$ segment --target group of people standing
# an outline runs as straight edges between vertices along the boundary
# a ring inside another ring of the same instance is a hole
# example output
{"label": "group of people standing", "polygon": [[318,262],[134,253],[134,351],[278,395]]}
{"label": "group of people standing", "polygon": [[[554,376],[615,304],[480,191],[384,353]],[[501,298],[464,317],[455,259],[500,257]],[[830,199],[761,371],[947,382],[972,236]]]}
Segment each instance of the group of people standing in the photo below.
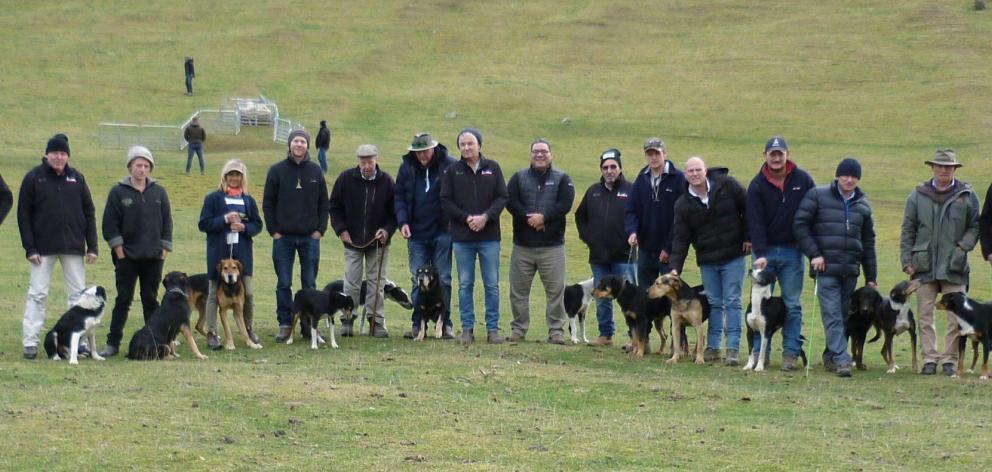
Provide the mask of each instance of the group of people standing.
{"label": "group of people standing", "polygon": [[[245,318],[253,341],[252,240],[265,228],[273,238],[272,259],[277,278],[276,292],[277,343],[290,337],[293,265],[298,257],[303,288],[316,288],[321,241],[329,226],[344,245],[345,290],[358,304],[362,285],[367,284],[366,307],[374,337],[387,337],[382,293],[392,238],[396,230],[407,241],[410,273],[427,264],[438,270],[446,312],[450,312],[452,255],[458,268],[458,295],[462,345],[475,342],[474,284],[477,263],[483,279],[486,342],[500,345],[500,216],[505,208],[512,216],[513,242],[509,272],[510,342],[524,342],[530,327],[530,291],[535,274],[540,277],[546,296],[547,343],[564,345],[565,231],[576,191],[568,175],[555,166],[551,142],[539,138],[530,145],[530,166],[514,173],[507,182],[498,163],[482,154],[483,136],[477,129],[467,128],[457,134],[458,160],[427,132],[415,135],[402,161],[395,180],[378,166],[379,149],[366,143],[356,150],[357,165],[338,174],[329,193],[322,165],[309,159],[310,136],[300,129],[289,134],[286,157],[270,167],[265,178],[261,211],[248,190],[248,168],[237,158],[226,162],[217,190],[204,197],[198,228],[207,235],[207,270],[211,278],[209,300],[215,299],[218,261],[232,257],[242,262],[247,299]],[[667,156],[666,144],[659,138],[647,138],[643,147],[646,164],[631,182],[624,177],[620,149],[609,148],[598,157],[601,178],[586,190],[574,214],[579,237],[588,247],[590,267],[596,283],[611,273],[645,286],[664,273],[681,273],[692,245],[712,310],[706,341],[705,361],[738,365],[743,282],[749,254],[753,267],[773,271],[789,313],[783,331],[783,370],[793,370],[802,347],[802,296],[806,255],[810,276],[815,277],[827,341],[822,360],[829,370],[845,377],[852,373],[843,319],[862,269],[867,286],[877,284],[874,224],[870,204],[859,186],[863,169],[854,157],[840,160],[832,183],[817,187],[811,176],[790,159],[788,143],[776,135],[765,143],[763,164],[746,189],[723,168],[708,168],[701,156],[690,157],[681,171]],[[953,372],[958,325],[949,317],[944,352],[938,351],[932,310],[938,293],[964,291],[968,282],[967,254],[981,238],[983,255],[992,263],[992,186],[981,214],[973,187],[953,177],[960,164],[949,148],[926,161],[934,174],[909,194],[902,223],[900,261],[905,273],[923,283],[917,294],[926,374]],[[69,165],[69,139],[60,133],[49,140],[42,163],[24,176],[18,202],[18,223],[31,274],[23,325],[24,357],[35,358],[45,314],[45,301],[55,261],[61,262],[70,306],[84,287],[84,264],[98,259],[94,206],[83,175]],[[101,229],[112,253],[118,291],[103,357],[116,355],[137,283],[145,318],[155,310],[164,261],[172,248],[172,214],[166,190],[151,176],[155,163],[150,150],[136,145],[127,152],[128,175],[110,189]],[[596,310],[600,336],[590,344],[611,347],[615,333],[612,301],[599,299]],[[215,302],[208,307],[208,347],[219,349]],[[0,222],[13,203],[5,184],[0,187]],[[415,308],[406,338],[417,338],[422,312]],[[325,151],[330,139],[323,121],[317,148]],[[450,317],[445,317],[443,339],[455,338]],[[415,306],[420,290],[413,284]]]}

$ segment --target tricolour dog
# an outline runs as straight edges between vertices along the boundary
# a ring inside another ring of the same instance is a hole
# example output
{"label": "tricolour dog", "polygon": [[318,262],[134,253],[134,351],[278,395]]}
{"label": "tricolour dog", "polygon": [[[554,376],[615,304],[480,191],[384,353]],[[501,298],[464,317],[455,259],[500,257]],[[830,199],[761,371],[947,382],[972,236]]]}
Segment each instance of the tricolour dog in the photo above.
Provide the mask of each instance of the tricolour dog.
{"label": "tricolour dog", "polygon": [[420,314],[420,328],[414,341],[422,341],[426,335],[427,324],[431,321],[435,323],[435,339],[441,339],[443,334],[443,325],[450,316],[444,305],[443,289],[441,285],[438,270],[432,265],[428,264],[420,267],[416,270],[415,277],[419,290],[419,295],[416,301]]}
{"label": "tricolour dog", "polygon": [[[750,355],[748,361],[743,370],[763,371],[768,360],[770,341],[773,335],[784,326],[787,314],[787,308],[782,297],[772,295],[772,286],[775,281],[775,274],[773,270],[766,268],[762,269],[753,269],[749,274],[752,283],[751,290],[751,298],[746,313],[747,335]],[[752,349],[757,336],[761,341],[759,353],[755,354]],[[805,367],[808,363],[805,351],[800,349],[799,355]],[[805,340],[804,336],[800,335],[800,340]]]}
{"label": "tricolour dog", "polygon": [[585,319],[588,307],[593,299],[594,282],[594,278],[590,278],[581,282],[567,286],[564,290],[563,301],[564,309],[569,319],[569,327],[572,344],[578,344],[580,339],[588,345],[589,341],[586,337],[585,324]]}
{"label": "tricolour dog", "polygon": [[127,358],[134,360],[152,360],[163,359],[167,357],[179,357],[175,350],[175,340],[178,334],[182,333],[195,357],[202,360],[208,358],[200,352],[192,335],[190,327],[190,306],[187,294],[189,287],[188,277],[183,272],[169,272],[163,279],[162,284],[166,290],[158,309],[150,315],[144,327],[137,331],[133,336],[129,344]]}
{"label": "tricolour dog", "polygon": [[600,280],[593,292],[593,297],[616,300],[619,304],[630,334],[630,345],[624,347],[624,351],[635,357],[640,358],[650,351],[649,341],[652,325],[658,333],[661,340],[658,354],[662,354],[666,345],[667,338],[663,327],[663,320],[670,315],[671,305],[667,298],[661,298],[653,299],[648,297],[646,287],[640,287],[620,276],[614,275],[608,275]]}
{"label": "tricolour dog", "polygon": [[946,310],[953,314],[959,326],[959,343],[958,350],[959,356],[956,377],[964,376],[964,357],[968,338],[978,342],[982,345],[983,363],[980,378],[986,381],[989,377],[988,359],[990,350],[990,328],[992,328],[992,304],[979,302],[967,297],[964,293],[958,292],[944,293],[936,305],[937,309]]}
{"label": "tricolour dog", "polygon": [[335,337],[333,320],[334,314],[340,311],[342,324],[353,321],[354,300],[342,292],[329,290],[329,286],[320,291],[313,289],[300,289],[295,295],[293,305],[293,317],[290,332],[285,344],[292,344],[294,332],[297,324],[301,319],[305,319],[310,332],[311,349],[318,349],[318,343],[323,342],[318,333],[318,325],[321,318],[327,315],[327,321],[329,332],[330,344],[331,348],[338,348]]}
{"label": "tricolour dog", "polygon": [[92,286],[85,290],[74,305],[62,315],[55,325],[46,335],[44,339],[44,348],[49,358],[55,360],[68,357],[70,364],[74,365],[78,364],[78,351],[81,339],[85,336],[92,350],[91,355],[94,360],[105,360],[96,351],[95,329],[100,323],[106,301],[106,292],[102,286]]}
{"label": "tricolour dog", "polygon": [[[261,349],[262,345],[253,341],[249,333],[249,329],[244,314],[246,303],[246,289],[242,278],[243,266],[241,262],[235,259],[223,259],[218,262],[217,267],[218,276],[216,293],[219,318],[222,324],[224,332],[225,350],[235,350],[232,330],[228,322],[227,315],[229,310],[233,313],[233,317],[243,338],[248,346],[253,349]],[[199,314],[196,324],[196,330],[206,336],[204,326],[205,322],[207,289],[206,274],[198,274],[190,277],[191,289],[189,293],[191,303],[198,310]]]}
{"label": "tricolour dog", "polygon": [[656,299],[664,297],[670,300],[671,308],[673,347],[672,357],[665,363],[674,364],[678,362],[682,353],[682,348],[676,349],[675,346],[681,346],[684,335],[683,326],[690,325],[694,328],[696,334],[695,353],[695,364],[704,364],[704,358],[703,354],[705,347],[706,333],[703,332],[703,324],[709,317],[710,308],[707,298],[682,280],[678,274],[670,273],[659,276],[649,288],[647,292],[649,298]]}
{"label": "tricolour dog", "polygon": [[[413,304],[408,293],[391,280],[383,279],[383,291],[385,300],[390,300],[398,304],[405,309],[409,310],[413,310]],[[346,323],[342,318],[342,329],[341,335],[345,337],[351,337],[353,334],[353,322],[357,316],[352,318]],[[361,285],[359,299],[356,307],[360,307],[365,305],[366,298],[369,285],[369,281],[365,280]],[[344,280],[335,280],[328,284],[325,288],[330,290],[344,293]],[[304,324],[305,320],[301,320],[301,332],[305,338],[309,336],[309,328]],[[360,334],[365,334],[365,318],[360,319]],[[372,314],[366,314],[366,316],[372,316]]]}
{"label": "tricolour dog", "polygon": [[876,341],[879,337],[878,330],[885,336],[881,352],[883,359],[887,364],[887,373],[895,373],[898,367],[895,363],[893,352],[893,343],[894,337],[908,331],[910,336],[912,352],[912,368],[915,373],[918,367],[916,322],[910,306],[910,295],[918,289],[921,284],[917,281],[901,281],[894,286],[887,297],[878,305],[873,323],[876,329],[876,334],[868,343]]}

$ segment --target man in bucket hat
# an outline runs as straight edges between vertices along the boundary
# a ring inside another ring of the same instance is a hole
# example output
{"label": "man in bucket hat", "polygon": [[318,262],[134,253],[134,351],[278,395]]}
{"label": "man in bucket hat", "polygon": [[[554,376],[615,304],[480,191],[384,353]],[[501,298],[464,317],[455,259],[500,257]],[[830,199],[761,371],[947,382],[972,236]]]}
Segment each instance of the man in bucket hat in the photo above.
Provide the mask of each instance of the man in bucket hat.
{"label": "man in bucket hat", "polygon": [[975,191],[968,183],[957,180],[954,176],[956,169],[962,166],[952,149],[937,150],[933,159],[924,162],[931,167],[932,178],[918,185],[911,193],[906,202],[900,242],[900,261],[904,272],[922,284],[917,291],[918,313],[924,364],[921,374],[935,375],[937,364],[941,362],[944,375],[954,375],[957,360],[959,329],[954,317],[949,312],[944,352],[938,352],[934,320],[934,306],[938,293],[965,292],[970,270],[966,254],[975,247],[979,236],[979,203]]}
{"label": "man in bucket hat", "polygon": [[[440,200],[441,178],[447,168],[456,162],[448,153],[448,149],[426,133],[418,133],[413,139],[407,153],[403,157],[397,175],[395,195],[395,207],[397,223],[402,237],[408,241],[408,253],[409,269],[413,278],[419,267],[429,264],[437,269],[443,294],[444,310],[450,314],[451,284],[451,246],[450,223],[442,212]],[[415,307],[412,316],[412,330],[403,334],[405,339],[415,339],[419,333],[421,316],[418,302],[420,294],[419,284],[413,279],[412,297]],[[446,315],[442,333],[443,339],[453,339],[451,316]]]}

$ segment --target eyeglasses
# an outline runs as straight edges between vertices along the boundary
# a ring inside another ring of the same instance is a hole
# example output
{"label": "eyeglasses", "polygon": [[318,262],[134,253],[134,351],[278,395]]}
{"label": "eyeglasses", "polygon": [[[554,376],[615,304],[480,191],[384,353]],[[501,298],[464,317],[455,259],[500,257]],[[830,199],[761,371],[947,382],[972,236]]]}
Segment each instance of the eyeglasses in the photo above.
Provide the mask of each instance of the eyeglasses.
{"label": "eyeglasses", "polygon": [[531,154],[538,155],[548,155],[550,154],[550,150],[531,150]]}

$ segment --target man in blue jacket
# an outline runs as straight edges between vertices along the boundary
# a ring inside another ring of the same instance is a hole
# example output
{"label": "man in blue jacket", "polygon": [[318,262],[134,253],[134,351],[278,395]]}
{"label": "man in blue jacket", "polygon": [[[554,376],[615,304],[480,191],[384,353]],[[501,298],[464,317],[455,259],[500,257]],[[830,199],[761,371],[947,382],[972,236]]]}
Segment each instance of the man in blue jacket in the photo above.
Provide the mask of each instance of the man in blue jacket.
{"label": "man in blue jacket", "polygon": [[[437,269],[446,313],[442,334],[442,339],[453,339],[452,324],[450,317],[451,279],[451,238],[448,219],[443,215],[440,199],[441,177],[450,165],[457,161],[448,156],[447,148],[433,139],[429,133],[417,133],[402,160],[397,175],[395,197],[396,218],[401,236],[408,241],[408,259],[411,276],[415,277],[417,268],[429,264]],[[404,334],[404,338],[413,339],[419,334],[421,318],[419,303],[420,290],[417,281],[413,278],[412,298],[415,306],[412,316],[412,329]]]}
{"label": "man in blue jacket", "polygon": [[652,283],[659,275],[670,272],[670,256],[672,248],[674,209],[675,202],[685,190],[685,180],[683,174],[666,157],[666,145],[660,138],[653,137],[646,140],[644,150],[647,164],[638,174],[633,184],[631,196],[626,206],[625,225],[629,246],[638,246],[638,283],[642,285]]}
{"label": "man in blue jacket", "polygon": [[[782,371],[796,370],[798,356],[802,348],[801,334],[802,322],[803,257],[793,234],[793,225],[795,213],[804,195],[816,185],[811,177],[790,160],[788,145],[782,136],[774,136],[766,142],[764,153],[765,162],[748,187],[746,212],[752,245],[753,266],[757,268],[772,267],[779,276],[782,296],[787,308],[787,315],[783,330],[783,351]],[[757,354],[760,347],[757,342],[752,351]]]}

